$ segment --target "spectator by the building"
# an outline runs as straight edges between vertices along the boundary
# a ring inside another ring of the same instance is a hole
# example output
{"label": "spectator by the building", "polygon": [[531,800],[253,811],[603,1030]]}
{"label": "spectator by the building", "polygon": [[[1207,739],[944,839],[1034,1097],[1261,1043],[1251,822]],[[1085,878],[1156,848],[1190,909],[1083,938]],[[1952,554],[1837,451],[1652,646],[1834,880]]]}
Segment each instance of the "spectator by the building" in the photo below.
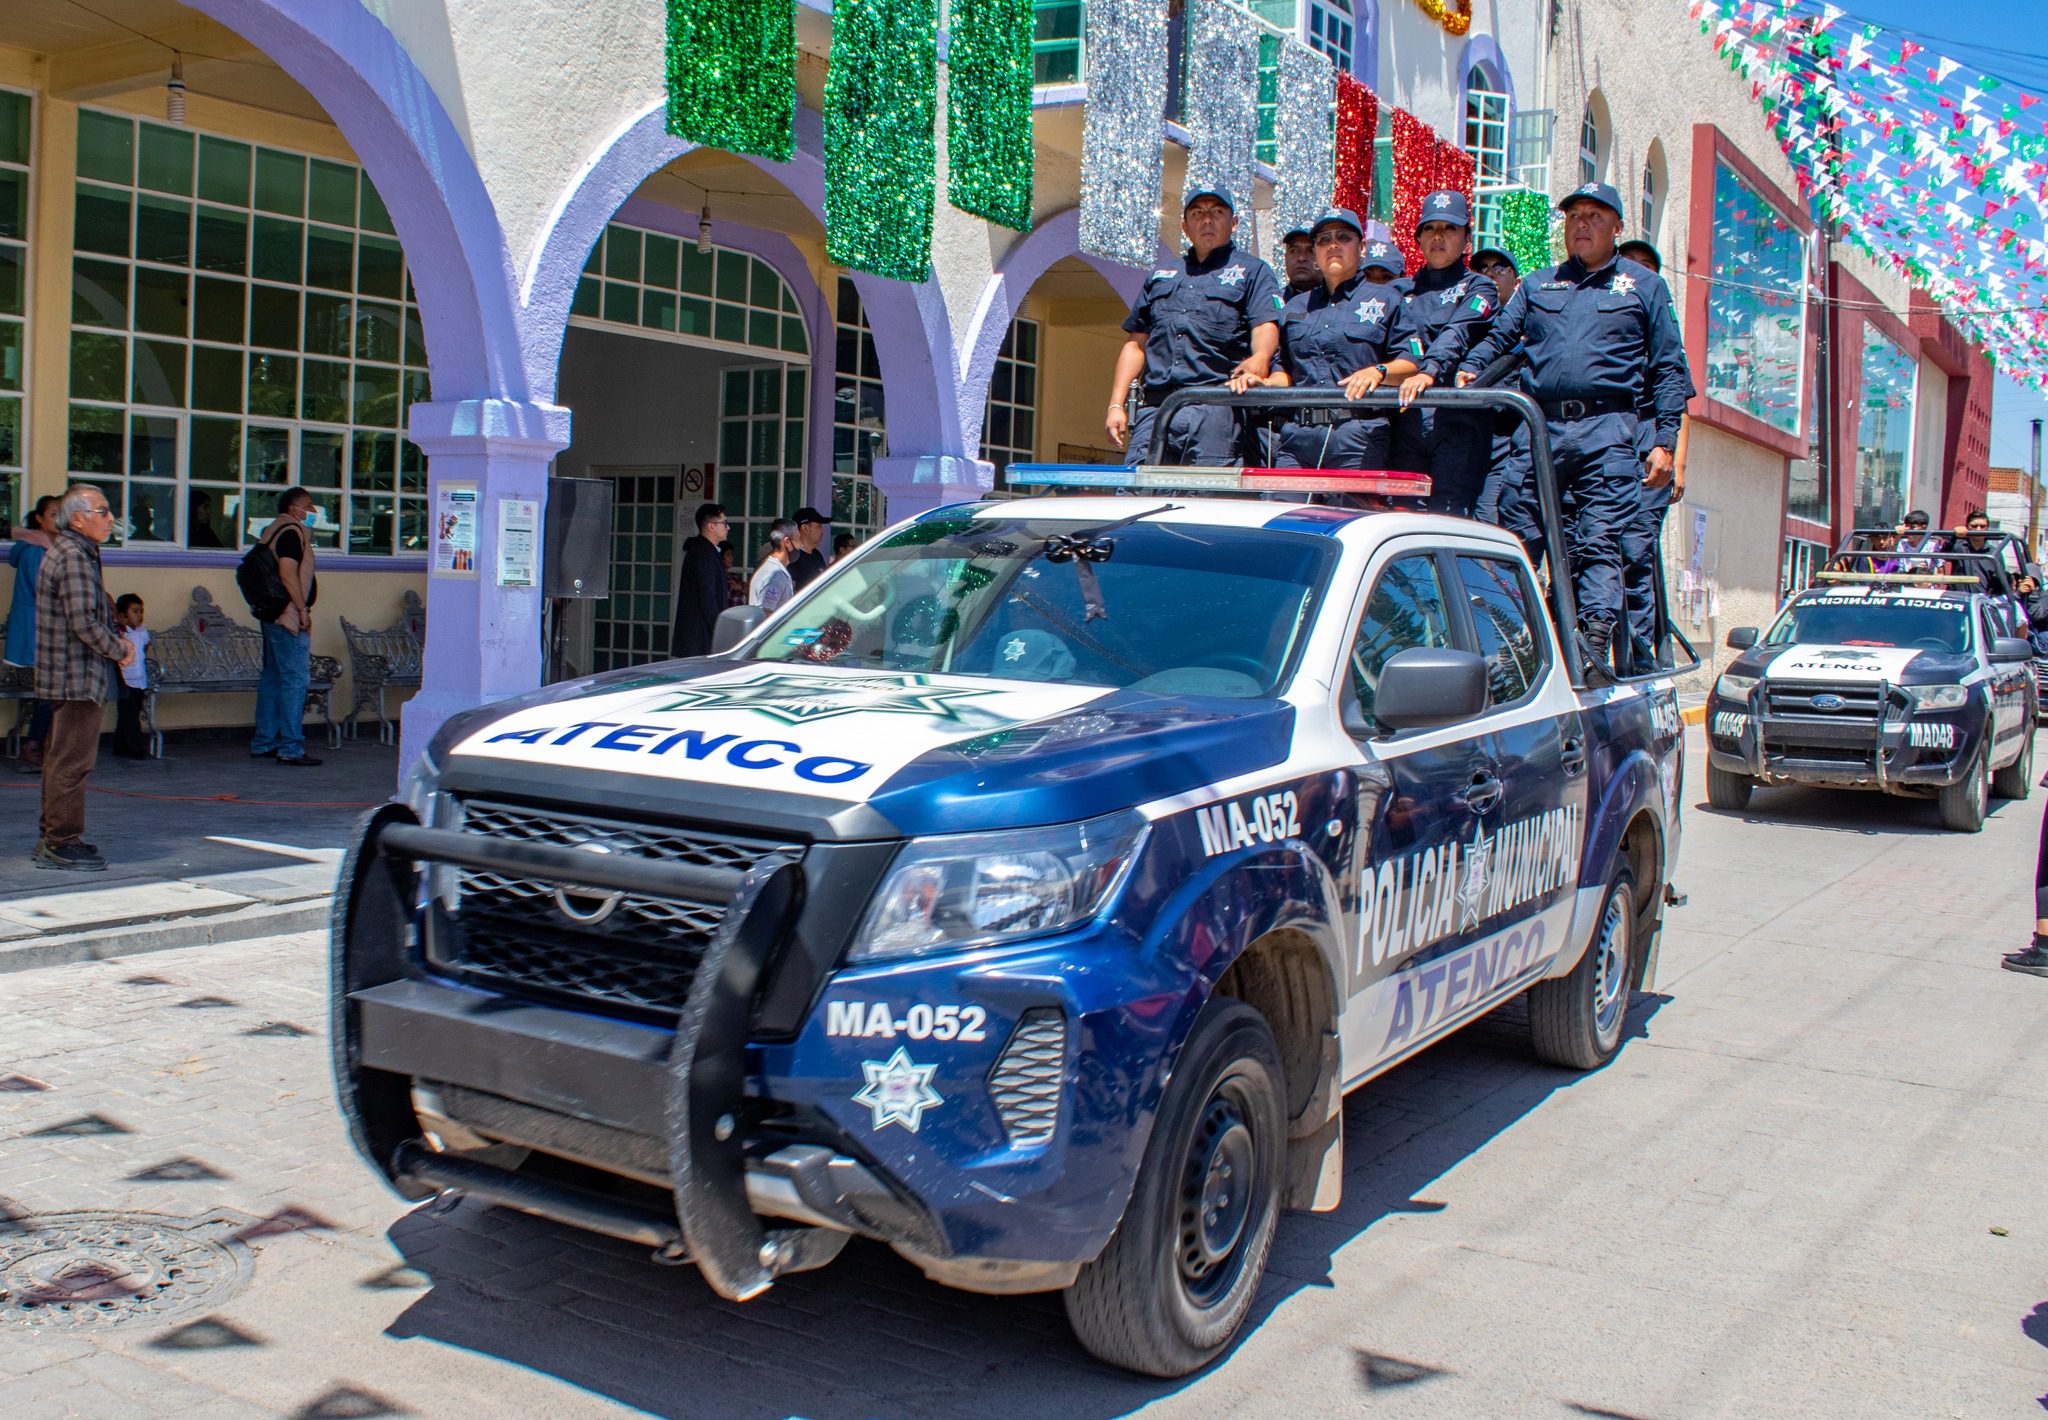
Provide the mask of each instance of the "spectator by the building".
{"label": "spectator by the building", "polygon": [[749,602],[771,614],[793,595],[795,588],[789,566],[797,551],[797,525],[787,519],[779,519],[770,525],[762,561],[752,577],[749,589]]}
{"label": "spectator by the building", "polygon": [[728,537],[729,519],[721,504],[708,501],[697,508],[694,517],[696,532],[685,541],[677,597],[671,648],[672,657],[701,656],[710,654],[717,617],[730,605],[725,560],[721,552]]}
{"label": "spectator by the building", "polygon": [[[36,501],[26,522],[15,528],[8,561],[14,570],[14,588],[6,630],[4,659],[9,664],[32,669],[35,663],[38,574],[57,527],[58,496],[47,494]],[[51,705],[39,699],[30,702],[28,728],[22,743],[20,768],[24,773],[39,772],[51,719]]]}
{"label": "spectator by the building", "polygon": [[293,486],[278,496],[276,518],[261,536],[274,554],[286,601],[278,616],[263,623],[264,655],[257,696],[255,733],[250,752],[256,757],[275,757],[280,765],[309,768],[322,762],[305,754],[303,734],[304,710],[310,675],[311,614],[318,592],[313,542],[305,523],[314,510],[314,499],[306,489]]}
{"label": "spectator by the building", "polygon": [[819,549],[831,521],[816,509],[807,506],[798,509],[794,516],[795,542],[788,566],[789,575],[794,588],[800,590],[824,572],[828,561]]}
{"label": "spectator by the building", "polygon": [[851,553],[857,544],[857,540],[854,534],[850,532],[840,532],[834,536],[832,562],[835,563]]}
{"label": "spectator by the building", "polygon": [[107,864],[97,847],[84,841],[86,782],[96,762],[103,707],[112,687],[111,667],[125,667],[135,655],[135,647],[117,633],[103,578],[99,548],[113,533],[113,515],[107,499],[97,487],[80,483],[69,488],[58,505],[57,528],[39,571],[36,600],[37,644],[35,694],[53,705],[50,729],[45,743],[39,833],[32,857],[39,868],[80,871],[102,871]]}
{"label": "spectator by the building", "polygon": [[147,650],[151,637],[144,625],[146,610],[143,598],[133,593],[125,593],[115,601],[116,628],[134,649],[134,654],[121,671],[112,753],[118,758],[145,759],[149,757],[149,741],[142,728],[141,715],[148,685]]}

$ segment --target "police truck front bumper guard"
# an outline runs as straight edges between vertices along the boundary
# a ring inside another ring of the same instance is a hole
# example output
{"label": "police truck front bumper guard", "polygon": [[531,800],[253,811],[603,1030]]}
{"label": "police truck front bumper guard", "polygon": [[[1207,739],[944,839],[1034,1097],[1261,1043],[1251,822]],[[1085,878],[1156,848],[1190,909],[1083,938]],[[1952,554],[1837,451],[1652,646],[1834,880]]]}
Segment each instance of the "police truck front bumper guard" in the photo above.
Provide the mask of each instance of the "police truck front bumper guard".
{"label": "police truck front bumper guard", "polygon": [[[816,1144],[750,1138],[745,1058],[755,995],[803,902],[804,870],[784,857],[745,871],[653,863],[420,826],[401,805],[374,812],[343,870],[334,923],[334,1042],[339,1099],[358,1148],[404,1196],[418,1201],[450,1188],[571,1224],[655,1246],[668,1258],[694,1260],[717,1291],[734,1301],[756,1296],[784,1272],[821,1266],[857,1231],[938,1259],[950,1255],[945,1236],[928,1214],[860,1161]],[[524,875],[586,890],[689,895],[722,903],[726,910],[672,1033],[416,977],[411,967],[421,864],[444,864]],[[413,1095],[415,1080],[460,1087],[525,1109],[655,1142],[664,1150],[672,1211],[432,1147],[423,1137]],[[796,1218],[808,1226],[769,1231],[756,1214]]]}
{"label": "police truck front bumper guard", "polygon": [[[1887,680],[1853,688],[1874,697],[1874,706],[1840,716],[1823,712],[1790,714],[1766,686],[1741,703],[1711,696],[1707,714],[1709,757],[1717,766],[1767,782],[1793,782],[1821,787],[1874,787],[1887,793],[1897,788],[1939,788],[1954,784],[1964,775],[1969,726],[1945,713],[1931,721],[1917,721],[1903,694]],[[1914,723],[1956,724],[1953,749],[1921,748],[1910,742]],[[1741,729],[1728,736],[1715,729],[1717,712],[1739,714]]]}

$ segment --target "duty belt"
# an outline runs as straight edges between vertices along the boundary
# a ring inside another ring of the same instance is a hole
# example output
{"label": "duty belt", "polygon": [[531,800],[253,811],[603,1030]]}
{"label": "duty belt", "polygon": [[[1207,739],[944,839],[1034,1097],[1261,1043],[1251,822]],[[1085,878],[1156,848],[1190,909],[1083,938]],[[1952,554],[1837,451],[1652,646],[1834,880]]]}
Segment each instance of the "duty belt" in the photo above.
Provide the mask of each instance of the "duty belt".
{"label": "duty belt", "polygon": [[1604,396],[1580,399],[1549,399],[1538,401],[1544,412],[1551,419],[1572,420],[1620,412],[1636,412],[1635,401],[1624,397]]}
{"label": "duty belt", "polygon": [[1356,421],[1367,421],[1384,422],[1385,415],[1362,415],[1352,410],[1339,408],[1310,408],[1297,411],[1291,418],[1291,422],[1301,426],[1315,427],[1336,426]]}

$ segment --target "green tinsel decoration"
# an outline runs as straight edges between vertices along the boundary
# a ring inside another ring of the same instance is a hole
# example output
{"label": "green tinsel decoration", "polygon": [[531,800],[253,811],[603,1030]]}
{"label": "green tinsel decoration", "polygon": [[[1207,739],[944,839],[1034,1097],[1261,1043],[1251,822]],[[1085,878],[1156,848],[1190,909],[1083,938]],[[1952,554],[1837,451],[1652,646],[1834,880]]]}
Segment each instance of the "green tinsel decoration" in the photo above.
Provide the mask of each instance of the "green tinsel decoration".
{"label": "green tinsel decoration", "polygon": [[1032,38],[1034,23],[1034,0],[953,0],[948,31],[948,196],[952,206],[1013,230],[1028,231],[1031,225],[1033,203]]}
{"label": "green tinsel decoration", "polygon": [[668,133],[701,145],[788,162],[794,152],[795,72],[794,0],[667,0],[666,60]]}
{"label": "green tinsel decoration", "polygon": [[825,196],[828,258],[838,265],[901,280],[922,282],[928,273],[936,186],[936,0],[836,0],[833,16],[833,40],[824,96]]}
{"label": "green tinsel decoration", "polygon": [[1515,261],[1519,273],[1524,277],[1553,264],[1551,241],[1551,204],[1546,194],[1522,190],[1504,192],[1500,198],[1503,244]]}

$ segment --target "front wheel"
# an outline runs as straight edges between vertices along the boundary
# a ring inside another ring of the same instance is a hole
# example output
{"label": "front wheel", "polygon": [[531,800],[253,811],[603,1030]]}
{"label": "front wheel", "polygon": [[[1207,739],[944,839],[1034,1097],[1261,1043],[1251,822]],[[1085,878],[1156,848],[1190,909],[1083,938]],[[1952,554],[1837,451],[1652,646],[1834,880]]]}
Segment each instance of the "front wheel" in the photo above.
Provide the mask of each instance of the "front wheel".
{"label": "front wheel", "polygon": [[1750,776],[1723,770],[1710,762],[1707,767],[1708,802],[1715,809],[1727,811],[1741,811],[1748,803],[1756,781]]}
{"label": "front wheel", "polygon": [[1991,788],[1993,794],[2002,799],[2010,801],[2020,801],[2028,798],[2032,784],[2032,775],[2034,730],[2030,722],[2024,734],[2021,752],[2008,767],[1996,771]]}
{"label": "front wheel", "polygon": [[1603,903],[1592,940],[1576,967],[1566,977],[1539,981],[1528,992],[1532,1047],[1539,1058],[1551,1064],[1588,1071],[1607,1063],[1619,1049],[1632,976],[1636,914],[1633,874],[1625,867],[1618,870]]}
{"label": "front wheel", "polygon": [[1068,1315],[1078,1339],[1094,1356],[1127,1369],[1168,1379],[1190,1374],[1220,1354],[1241,1327],[1263,1275],[1278,1217],[1281,1165],[1286,1142],[1280,1064],[1271,1032],[1260,1013],[1242,1002],[1219,998],[1204,1010],[1174,1067],[1129,1205],[1110,1243],[1063,1294]]}
{"label": "front wheel", "polygon": [[1989,732],[1987,728],[1987,738],[1959,783],[1939,789],[1938,812],[1944,826],[1954,832],[1979,833],[1988,814],[1991,780]]}

